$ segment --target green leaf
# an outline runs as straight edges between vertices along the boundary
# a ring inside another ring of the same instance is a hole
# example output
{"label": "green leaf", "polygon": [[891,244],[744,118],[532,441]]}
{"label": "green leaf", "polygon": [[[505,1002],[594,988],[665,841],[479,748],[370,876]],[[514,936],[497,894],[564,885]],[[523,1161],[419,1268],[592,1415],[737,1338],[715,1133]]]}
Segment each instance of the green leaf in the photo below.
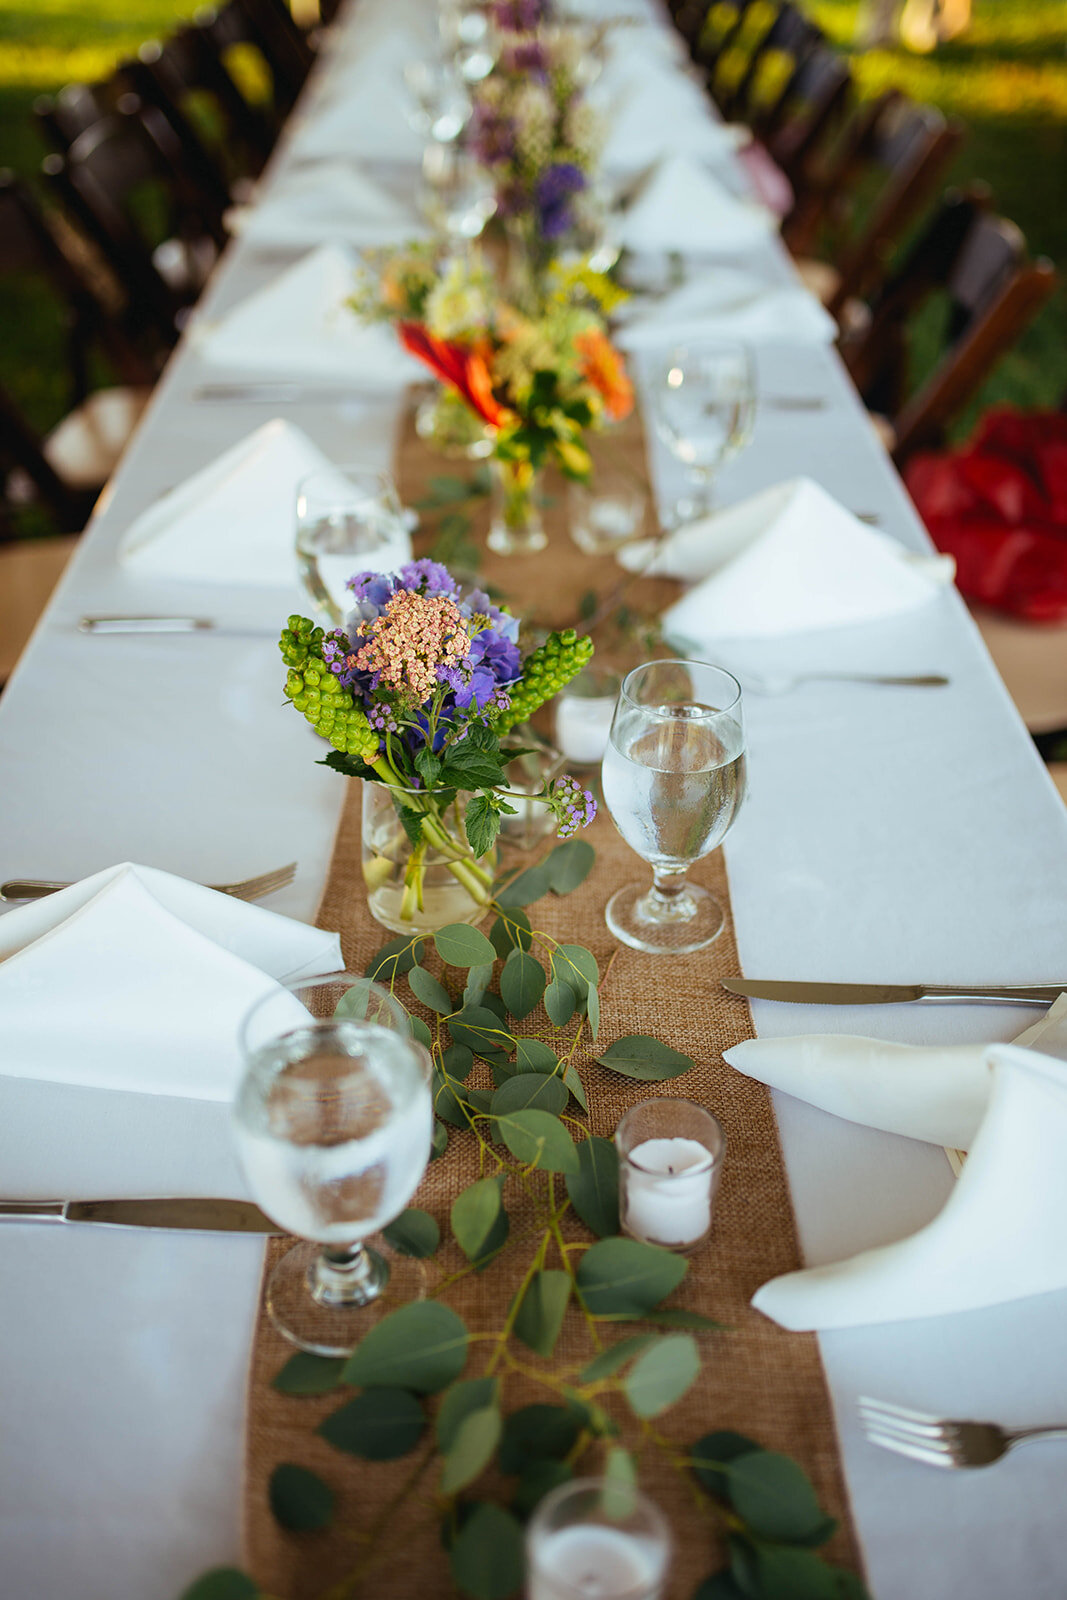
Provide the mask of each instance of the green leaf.
{"label": "green leaf", "polygon": [[746,1600],[746,1591],[742,1590],[728,1569],[723,1569],[703,1580],[693,1595],[691,1600]]}
{"label": "green leaf", "polygon": [[422,501],[417,503],[420,508],[428,509],[445,504],[462,502],[471,497],[473,491],[470,482],[457,476],[448,474],[432,475],[427,482],[427,497]]}
{"label": "green leaf", "polygon": [[425,812],[397,803],[396,810],[410,844],[415,848],[421,841]]}
{"label": "green leaf", "polygon": [[587,948],[577,945],[563,944],[556,947],[552,954],[553,973],[555,981],[567,984],[575,993],[579,1000],[584,999],[589,987],[599,982],[599,969],[595,956]]}
{"label": "green leaf", "polygon": [[571,1277],[563,1269],[541,1269],[536,1273],[527,1287],[514,1324],[514,1333],[529,1348],[546,1358],[552,1355],[561,1330],[571,1293]]}
{"label": "green leaf", "polygon": [[563,1027],[570,1021],[577,1007],[577,1000],[574,990],[566,983],[552,981],[546,988],[544,994],[544,1005],[550,1020],[558,1027]]}
{"label": "green leaf", "polygon": [[301,1351],[294,1354],[272,1380],[272,1388],[283,1394],[296,1397],[316,1396],[330,1392],[340,1385],[345,1362],[343,1358],[325,1358]]}
{"label": "green leaf", "polygon": [[501,997],[509,1013],[520,1021],[534,1010],[540,1002],[546,986],[546,974],[540,962],[528,952],[516,949],[508,957],[501,973],[500,986]]}
{"label": "green leaf", "polygon": [[623,1339],[598,1354],[581,1373],[579,1381],[583,1384],[593,1383],[611,1376],[629,1360],[637,1355],[655,1340],[655,1334],[638,1334]]}
{"label": "green leaf", "polygon": [[393,1249],[402,1255],[422,1259],[432,1256],[438,1247],[440,1240],[440,1228],[435,1218],[423,1209],[408,1208],[382,1229],[383,1236]]}
{"label": "green leaf", "polygon": [[536,1166],[543,1171],[569,1173],[579,1171],[578,1153],[570,1133],[557,1117],[540,1110],[519,1110],[498,1118],[498,1127],[511,1154],[525,1166]]}
{"label": "green leaf", "polygon": [[488,1177],[475,1182],[463,1190],[452,1203],[450,1217],[453,1235],[468,1259],[475,1260],[482,1254],[501,1208],[501,1189],[496,1177]]}
{"label": "green leaf", "polygon": [[624,1315],[638,1317],[655,1307],[678,1286],[688,1269],[685,1258],[661,1247],[626,1238],[608,1238],[600,1241],[582,1255],[576,1273],[578,1286],[587,1309],[594,1315]]}
{"label": "green leaf", "polygon": [[726,1468],[737,1458],[762,1449],[757,1442],[730,1430],[718,1430],[704,1436],[691,1447],[690,1464],[702,1486],[712,1495],[724,1500],[729,1498],[729,1480]]}
{"label": "green leaf", "polygon": [[551,1047],[537,1039],[520,1037],[517,1042],[517,1064],[519,1072],[532,1073],[555,1074],[559,1065],[559,1057]]}
{"label": "green leaf", "polygon": [[491,803],[489,797],[484,794],[476,794],[467,804],[464,823],[466,835],[471,848],[478,857],[484,856],[492,848],[500,828],[500,816]]}
{"label": "green leaf", "polygon": [[451,1446],[445,1457],[439,1487],[441,1495],[453,1495],[474,1481],[488,1465],[494,1454],[502,1433],[502,1417],[495,1403],[469,1412],[460,1422]]}
{"label": "green leaf", "polygon": [[427,745],[421,745],[414,757],[414,766],[428,788],[432,789],[438,786],[442,765],[441,758]]}
{"label": "green leaf", "polygon": [[760,1600],[839,1600],[838,1569],[829,1566],[810,1551],[777,1544],[751,1540],[744,1559],[738,1554],[745,1541],[738,1539],[730,1541],[734,1561],[731,1569],[742,1590],[745,1583],[740,1574],[747,1571],[750,1587],[744,1592],[758,1596]]}
{"label": "green leaf", "polygon": [[272,1472],[269,1484],[269,1501],[272,1514],[277,1522],[288,1530],[302,1532],[319,1530],[329,1525],[333,1516],[335,1497],[331,1488],[313,1472],[296,1464],[282,1462]]}
{"label": "green leaf", "polygon": [[462,1002],[464,1008],[477,1006],[481,1002],[491,980],[493,972],[493,964],[488,962],[469,969],[467,982],[463,991]]}
{"label": "green leaf", "polygon": [[521,873],[495,894],[495,902],[500,909],[509,909],[517,907],[524,907],[543,897],[551,889],[551,881],[546,863],[539,863]]}
{"label": "green leaf", "polygon": [[434,1109],[437,1117],[452,1127],[465,1128],[469,1127],[469,1120],[463,1108],[467,1105],[466,1091],[447,1082],[441,1073],[435,1068],[432,1075],[432,1092]]}
{"label": "green leaf", "polygon": [[478,929],[466,924],[458,923],[443,927],[432,936],[438,953],[446,964],[465,969],[492,962],[496,953],[488,938]]}
{"label": "green leaf", "polygon": [[562,1461],[545,1460],[531,1462],[520,1477],[512,1502],[512,1510],[522,1518],[528,1517],[544,1497],[554,1489],[571,1480],[574,1476],[573,1469]]}
{"label": "green leaf", "polygon": [[618,1158],[614,1144],[609,1140],[592,1135],[578,1145],[578,1171],[566,1178],[567,1193],[577,1214],[590,1230],[603,1239],[619,1233]]}
{"label": "green leaf", "polygon": [[261,1593],[258,1584],[251,1578],[234,1567],[214,1568],[200,1576],[183,1593],[180,1600],[257,1600]]}
{"label": "green leaf", "polygon": [[449,1033],[455,1043],[465,1045],[476,1054],[481,1055],[503,1051],[510,1052],[515,1046],[515,1039],[502,1024],[499,1018],[485,1006],[466,1008],[448,1022]]}
{"label": "green leaf", "polygon": [[443,1156],[447,1148],[448,1142],[448,1128],[438,1121],[435,1120],[431,1145],[431,1160],[436,1160]]}
{"label": "green leaf", "polygon": [[500,1448],[500,1469],[506,1474],[523,1473],[532,1462],[546,1459],[561,1460],[567,1456],[576,1442],[582,1429],[584,1413],[578,1407],[547,1404],[533,1404],[519,1409],[506,1418]]}
{"label": "green leaf", "polygon": [[466,1080],[473,1066],[473,1053],[467,1046],[453,1044],[443,1051],[442,1062],[443,1070],[451,1078],[461,1082]]}
{"label": "green leaf", "polygon": [[468,1415],[493,1403],[497,1394],[497,1383],[495,1379],[483,1377],[461,1381],[451,1386],[444,1395],[436,1420],[436,1437],[440,1453],[447,1454],[453,1447],[461,1424]]}
{"label": "green leaf", "polygon": [[525,1567],[522,1528],[511,1514],[492,1504],[483,1503],[477,1505],[454,1542],[450,1554],[451,1575],[460,1589],[474,1600],[504,1600],[522,1586]]}
{"label": "green leaf", "polygon": [[576,1067],[572,1063],[568,1063],[564,1071],[563,1080],[570,1093],[583,1111],[588,1112],[588,1102],[585,1091]]}
{"label": "green leaf", "polygon": [[402,936],[390,941],[379,949],[365,968],[365,976],[387,986],[396,977],[404,974],[422,959],[424,945],[421,939]]}
{"label": "green leaf", "polygon": [[407,981],[415,997],[430,1009],[443,1016],[450,1015],[456,1008],[448,992],[441,983],[424,968],[415,964],[407,974]]}
{"label": "green leaf", "polygon": [[491,1265],[496,1253],[500,1251],[508,1239],[510,1228],[510,1221],[507,1211],[502,1208],[477,1258],[473,1259],[472,1264],[479,1273]]}
{"label": "green leaf", "polygon": [[586,1011],[589,1023],[590,1033],[595,1042],[599,1034],[600,1016],[600,1007],[598,990],[596,985],[589,985],[586,996]]}
{"label": "green leaf", "polygon": [[723,1331],[728,1325],[699,1313],[682,1308],[665,1308],[648,1314],[647,1320],[651,1321],[660,1326],[706,1332]]}
{"label": "green leaf", "polygon": [[571,839],[559,845],[552,851],[545,864],[548,872],[550,888],[556,895],[564,895],[573,891],[586,879],[595,862],[595,849],[585,840]]}
{"label": "green leaf", "polygon": [[412,1015],[409,1019],[413,1037],[429,1050],[432,1048],[433,1038],[428,1026],[421,1018]]}
{"label": "green leaf", "polygon": [[505,959],[514,948],[528,950],[532,943],[532,931],[529,917],[521,909],[515,908],[509,912],[507,916],[498,916],[490,932],[490,938],[498,955]]}
{"label": "green leaf", "polygon": [[538,1073],[522,1073],[511,1077],[494,1093],[490,1109],[493,1116],[501,1116],[511,1112],[529,1108],[538,1108],[557,1116],[567,1104],[568,1092],[561,1078]]}
{"label": "green leaf", "polygon": [[624,1382],[624,1391],[630,1407],[639,1418],[655,1417],[676,1403],[695,1381],[700,1371],[700,1354],[695,1340],[691,1334],[680,1333],[661,1337],[641,1354]]}
{"label": "green leaf", "polygon": [[636,1505],[637,1475],[634,1457],[623,1446],[613,1445],[607,1452],[604,1469],[604,1483],[601,1500],[606,1516],[612,1520],[622,1520],[632,1515]]}
{"label": "green leaf", "polygon": [[490,990],[485,990],[480,1003],[483,1008],[492,1012],[497,1018],[500,1023],[507,1027],[508,1019],[507,1011],[502,1000],[499,995]]}
{"label": "green leaf", "polygon": [[789,1543],[803,1540],[826,1521],[812,1485],[800,1466],[787,1456],[774,1452],[761,1450],[741,1455],[731,1463],[728,1473],[728,1496],[735,1510],[753,1533],[774,1541]]}
{"label": "green leaf", "polygon": [[678,1077],[694,1066],[693,1060],[652,1037],[632,1034],[618,1040],[596,1058],[599,1063],[631,1079],[650,1082],[664,1081]]}
{"label": "green leaf", "polygon": [[366,1333],[346,1364],[345,1381],[361,1387],[401,1387],[424,1393],[438,1392],[460,1376],[467,1358],[468,1334],[465,1324],[454,1310],[436,1301],[420,1301],[405,1305],[390,1313]]}
{"label": "green leaf", "polygon": [[422,1434],[426,1420],[421,1405],[413,1394],[398,1388],[369,1388],[324,1419],[316,1431],[335,1449],[372,1461],[388,1461],[404,1456],[414,1448]]}

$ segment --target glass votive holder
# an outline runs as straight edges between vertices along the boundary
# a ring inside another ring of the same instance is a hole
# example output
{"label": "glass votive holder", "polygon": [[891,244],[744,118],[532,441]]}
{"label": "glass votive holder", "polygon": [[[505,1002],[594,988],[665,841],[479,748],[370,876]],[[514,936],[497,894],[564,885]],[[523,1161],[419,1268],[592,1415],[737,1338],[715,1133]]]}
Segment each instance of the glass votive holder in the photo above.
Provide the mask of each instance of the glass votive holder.
{"label": "glass votive holder", "polygon": [[613,459],[595,464],[592,480],[587,484],[572,481],[568,485],[568,525],[571,538],[580,549],[591,555],[610,555],[644,536],[648,499],[647,489],[630,464]]}
{"label": "glass votive holder", "polygon": [[581,767],[599,766],[605,752],[621,682],[619,675],[607,669],[592,666],[586,668],[560,691],[554,702],[556,745],[569,764]]}
{"label": "glass votive holder", "polygon": [[672,1549],[671,1532],[661,1510],[641,1492],[598,1478],[584,1478],[561,1486],[542,1499],[526,1529],[527,1600],[661,1600],[666,1593]]}
{"label": "glass votive holder", "polygon": [[626,1112],[616,1129],[615,1142],[619,1157],[620,1222],[624,1232],[637,1239],[684,1254],[698,1248],[711,1232],[713,1208],[726,1149],[726,1136],[720,1123],[709,1111],[689,1099],[664,1097],[643,1101]]}

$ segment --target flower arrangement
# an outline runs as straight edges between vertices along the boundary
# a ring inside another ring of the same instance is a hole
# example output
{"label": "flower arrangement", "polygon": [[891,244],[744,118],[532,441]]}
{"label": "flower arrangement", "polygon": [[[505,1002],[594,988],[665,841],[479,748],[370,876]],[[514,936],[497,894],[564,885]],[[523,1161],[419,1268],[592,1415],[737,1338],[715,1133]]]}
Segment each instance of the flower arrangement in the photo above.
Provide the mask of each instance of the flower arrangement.
{"label": "flower arrangement", "polygon": [[[436,912],[427,895],[429,868],[450,882],[453,895],[439,906],[446,922],[478,920],[490,903],[493,875],[485,859],[492,851],[503,815],[513,814],[505,768],[516,752],[501,747],[501,739],[549,699],[584,666],[594,652],[590,638],[556,632],[523,659],[518,643],[519,621],[478,590],[464,596],[444,565],[420,559],[389,575],[363,571],[348,581],[354,604],[343,628],[326,633],[307,618],[290,616],[279,645],[288,668],[285,695],[334,749],[323,764],[385,788],[390,800],[385,837],[378,824],[363,866],[375,916],[399,930],[431,927]],[[568,838],[595,817],[595,800],[570,777],[560,777],[535,797],[552,810],[560,837]],[[392,900],[381,896],[388,887],[396,887]]]}

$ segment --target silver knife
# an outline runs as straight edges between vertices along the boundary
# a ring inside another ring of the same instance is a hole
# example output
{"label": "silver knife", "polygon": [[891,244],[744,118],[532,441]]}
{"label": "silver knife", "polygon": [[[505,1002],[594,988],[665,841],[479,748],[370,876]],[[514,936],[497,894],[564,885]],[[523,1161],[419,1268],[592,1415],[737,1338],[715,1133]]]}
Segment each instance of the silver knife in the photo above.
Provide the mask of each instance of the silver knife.
{"label": "silver knife", "polygon": [[797,1003],[840,1005],[883,1004],[927,1000],[946,1002],[985,1001],[1043,1006],[1052,1004],[1067,988],[1067,980],[1060,984],[1029,986],[867,984],[765,980],[731,977],[721,981],[728,992],[747,997]]}
{"label": "silver knife", "polygon": [[0,1199],[0,1221],[37,1221],[55,1223],[86,1222],[125,1227],[148,1227],[202,1231],[280,1234],[285,1232],[252,1203],[238,1200],[214,1198],[159,1198],[152,1199],[24,1201]]}
{"label": "silver knife", "polygon": [[279,631],[221,624],[210,618],[167,615],[95,615],[81,617],[78,622],[79,631],[92,635],[115,634],[177,634],[184,635],[209,632],[220,636],[261,638],[274,637]]}
{"label": "silver knife", "polygon": [[254,381],[246,382],[205,384],[194,389],[190,398],[195,402],[216,402],[276,405],[293,404],[328,405],[371,400],[375,397],[372,391],[349,387],[281,381]]}

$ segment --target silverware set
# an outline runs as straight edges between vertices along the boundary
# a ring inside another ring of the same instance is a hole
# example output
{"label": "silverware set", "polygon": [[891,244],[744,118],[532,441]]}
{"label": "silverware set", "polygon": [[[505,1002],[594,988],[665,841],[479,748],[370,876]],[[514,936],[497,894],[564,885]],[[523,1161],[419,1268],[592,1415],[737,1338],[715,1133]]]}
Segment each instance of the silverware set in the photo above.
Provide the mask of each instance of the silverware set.
{"label": "silverware set", "polygon": [[[297,868],[297,862],[290,863],[254,877],[227,884],[211,884],[203,886],[244,901],[258,900],[287,886],[293,881]],[[70,887],[70,883],[50,880],[16,879],[0,884],[0,901],[37,900]]]}
{"label": "silverware set", "polygon": [[1067,1425],[1010,1430],[994,1423],[947,1419],[862,1396],[858,1403],[861,1422],[868,1440],[879,1447],[932,1466],[951,1469],[987,1467],[1018,1446],[1041,1439],[1067,1441]]}

